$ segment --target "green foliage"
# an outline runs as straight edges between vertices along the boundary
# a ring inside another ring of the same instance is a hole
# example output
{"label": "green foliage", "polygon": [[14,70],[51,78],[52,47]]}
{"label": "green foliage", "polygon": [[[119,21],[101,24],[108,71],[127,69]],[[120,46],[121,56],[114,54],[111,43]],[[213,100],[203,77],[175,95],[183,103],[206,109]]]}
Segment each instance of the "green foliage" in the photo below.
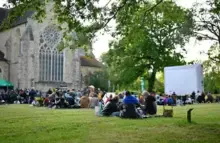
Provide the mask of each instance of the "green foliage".
{"label": "green foliage", "polygon": [[220,49],[219,44],[215,43],[217,44],[212,45],[208,51],[208,56],[210,60],[212,60],[213,63],[218,64],[220,63]]}
{"label": "green foliage", "polygon": [[[193,10],[195,22],[195,35],[196,35],[198,40],[211,40],[215,42],[215,44],[213,45],[216,49],[216,45],[219,49],[220,41],[220,16],[219,18],[220,10],[220,1],[218,0],[207,0],[206,3],[202,4],[195,4]],[[210,56],[210,53],[208,53],[210,59],[215,61],[220,62],[220,58],[219,60],[220,55]],[[211,50],[213,48],[212,46]]]}
{"label": "green foliage", "polygon": [[220,86],[219,82],[220,78],[220,71],[219,67],[220,59],[220,47],[219,49],[220,43],[220,16],[219,18],[220,10],[220,1],[218,0],[207,0],[205,4],[196,4],[193,9],[193,11],[196,23],[195,31],[198,40],[211,40],[215,42],[210,48],[207,54],[209,58],[209,60],[208,60],[203,63],[204,69],[204,85],[205,91],[209,91],[213,93],[217,90],[219,91]]}
{"label": "green foliage", "polygon": [[192,30],[193,24],[192,15],[189,11],[182,8],[178,6],[173,2],[169,1],[164,1],[148,14],[146,14],[146,10],[154,4],[149,3],[142,5],[137,4],[131,8],[127,7],[119,12],[118,16],[116,17],[117,21],[117,31],[115,34],[120,34],[120,38],[119,38],[111,43],[111,48],[107,54],[105,59],[108,66],[114,69],[112,73],[116,74],[121,84],[127,85],[135,81],[138,77],[146,75],[148,82],[148,90],[151,91],[154,89],[154,85],[156,73],[162,71],[165,66],[177,65],[184,64],[182,53],[176,51],[178,45],[183,52],[184,50],[184,45],[189,39],[192,34]]}
{"label": "green foliage", "polygon": [[156,78],[157,80],[155,82],[155,91],[159,93],[164,93],[164,74],[165,73],[162,72],[158,73]]}
{"label": "green foliage", "polygon": [[203,63],[204,75],[204,88],[206,92],[210,91],[211,93],[215,93],[217,90],[219,93],[220,85],[220,81],[219,83],[220,79],[220,64],[215,62],[212,60],[208,60]]}
{"label": "green foliage", "polygon": [[211,72],[206,74],[205,73],[204,82],[204,87],[205,91],[209,92],[214,93],[217,91],[219,94],[220,84],[219,82],[220,78],[220,72]]}
{"label": "green foliage", "polygon": [[[56,14],[53,18],[58,24],[60,29],[64,30],[64,38],[68,39],[68,34],[72,32],[73,30],[77,33],[83,33],[87,38],[91,40],[95,35],[95,33],[101,29],[109,30],[108,23],[117,16],[119,11],[120,11],[126,7],[132,8],[134,4],[141,4],[146,3],[146,0],[140,0],[136,1],[132,0],[110,1],[112,0],[106,1],[105,5],[101,5],[103,2],[103,0],[11,0],[3,6],[7,8],[11,8],[8,19],[1,25],[1,29],[5,29],[10,28],[17,19],[17,18],[21,16],[26,12],[30,10],[35,12],[34,18],[39,22],[41,22],[47,17],[46,13],[48,4],[52,2],[52,11]],[[162,2],[164,0],[159,0],[158,4]],[[154,8],[153,7],[149,9],[149,11]],[[75,44],[79,44],[77,40]]]}
{"label": "green foliage", "polygon": [[88,78],[90,79],[86,79],[89,81],[87,81],[87,85],[92,85],[96,87],[97,88],[99,88],[104,91],[108,91],[108,74],[106,70],[102,70],[104,71],[93,72],[95,73],[89,75]]}

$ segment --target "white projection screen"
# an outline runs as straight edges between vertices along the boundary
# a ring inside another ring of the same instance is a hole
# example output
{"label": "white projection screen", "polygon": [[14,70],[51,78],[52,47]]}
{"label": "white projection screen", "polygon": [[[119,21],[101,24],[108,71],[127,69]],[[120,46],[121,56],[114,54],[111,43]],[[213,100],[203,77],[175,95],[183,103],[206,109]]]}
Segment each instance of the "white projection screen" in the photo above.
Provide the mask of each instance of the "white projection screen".
{"label": "white projection screen", "polygon": [[194,65],[178,66],[168,67],[164,68],[165,80],[164,84],[165,88],[165,93],[169,95],[170,95],[174,92],[178,95],[182,95],[180,96],[186,95],[190,95],[193,91],[197,92],[198,91],[202,92],[203,90],[203,69],[201,64],[196,64]]}

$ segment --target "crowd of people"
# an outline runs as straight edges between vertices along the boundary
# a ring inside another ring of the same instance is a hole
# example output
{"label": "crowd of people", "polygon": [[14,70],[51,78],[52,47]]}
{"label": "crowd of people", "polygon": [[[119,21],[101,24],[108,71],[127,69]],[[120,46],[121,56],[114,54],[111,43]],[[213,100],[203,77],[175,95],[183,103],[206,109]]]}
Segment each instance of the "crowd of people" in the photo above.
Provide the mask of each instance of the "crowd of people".
{"label": "crowd of people", "polygon": [[33,87],[33,89],[23,89],[25,90],[21,89],[9,90],[7,91],[3,89],[0,89],[0,101],[11,104],[12,103],[14,103],[27,104],[32,102],[36,96],[40,96],[42,94],[41,91],[37,90],[36,91]]}
{"label": "crowd of people", "polygon": [[[166,105],[170,106],[183,105],[197,103],[213,103],[214,101],[214,97],[209,93],[205,94],[206,93],[201,93],[198,91],[197,93],[193,92],[190,96],[177,96],[175,92],[171,95],[164,95],[166,94],[157,95],[155,92],[149,93],[145,91],[142,95],[138,96],[137,97],[134,93],[130,93],[129,91],[127,91],[114,97],[112,99],[111,95],[105,104],[104,102],[104,108],[100,108],[101,112],[101,115],[106,116],[118,116],[124,118],[142,118],[147,116],[145,115],[155,115],[157,112],[157,105]],[[215,97],[215,102],[219,102],[220,97]],[[188,101],[191,100],[191,102]]]}
{"label": "crowd of people", "polygon": [[158,112],[157,111],[156,99],[154,95],[147,92],[148,91],[143,92],[142,96],[137,97],[136,95],[128,91],[124,91],[126,92],[120,93],[117,97],[117,95],[113,97],[111,96],[106,100],[107,102],[100,104],[103,105],[103,108],[100,108],[100,115],[103,116],[115,116],[123,118],[143,118],[147,116],[148,115],[154,115]]}
{"label": "crowd of people", "polygon": [[19,104],[31,104],[34,106],[43,106],[56,108],[60,108],[60,106],[65,107],[75,107],[79,106],[79,100],[82,95],[87,95],[89,89],[87,88],[80,90],[77,91],[73,89],[71,90],[66,90],[55,88],[57,89],[50,89],[46,92],[43,92],[34,88],[30,88],[32,89],[21,89],[11,90],[5,91],[4,89],[0,89],[0,99],[1,103],[5,103],[12,104],[12,103]]}
{"label": "crowd of people", "polygon": [[[177,105],[179,101],[176,94],[174,93],[171,95],[158,95],[154,92],[150,93],[146,91],[142,93],[142,94],[138,96],[133,92],[125,91],[117,95],[113,95],[107,96],[106,92],[102,91],[99,89],[96,90],[94,86],[90,86],[82,90],[77,90],[73,89],[69,90],[57,89],[50,89],[46,92],[42,92],[33,88],[29,89],[21,90],[23,89],[10,90],[6,93],[4,90],[0,90],[0,98],[1,104],[5,103],[26,104],[30,104],[33,106],[42,106],[50,108],[92,108],[99,107],[99,112],[98,110],[100,116],[117,116],[123,118],[142,118],[148,115],[153,115],[157,114],[157,105],[166,105],[173,106]],[[204,93],[199,94],[199,90],[197,93],[193,92],[191,96],[183,96],[182,99],[184,106],[188,98],[191,98],[192,101],[200,103],[204,102],[212,102],[215,100],[209,92],[206,96]]]}
{"label": "crowd of people", "polygon": [[175,92],[172,95],[168,95],[170,96],[163,94],[155,96],[157,97],[157,104],[160,105],[168,104],[169,105],[183,105],[197,103],[207,103],[220,102],[220,97],[218,96],[217,95],[215,99],[210,92],[206,93],[204,92],[200,93],[198,90],[196,94],[196,92],[192,92],[192,94],[190,95],[181,96],[177,96]]}
{"label": "crowd of people", "polygon": [[197,101],[199,103],[206,103],[210,102],[211,103],[215,102],[219,102],[219,97],[217,96],[215,100],[214,98],[210,92],[206,93],[205,92],[201,92],[197,91],[197,93],[193,92],[190,97],[193,101]]}
{"label": "crowd of people", "polygon": [[50,89],[46,92],[42,92],[33,88],[32,89],[18,90],[18,89],[5,92],[4,90],[0,90],[0,99],[1,103],[27,104],[31,104],[33,106],[42,106],[50,108],[94,108],[101,105],[102,109],[101,114],[104,116],[109,116],[113,115],[115,116],[119,116],[123,118],[140,118],[144,115],[149,114],[156,114],[156,101],[155,97],[146,92],[143,94],[144,98],[139,98],[132,93],[128,91],[122,93],[115,96],[111,96],[107,97],[105,101],[103,100],[105,92],[98,89],[96,91],[94,86],[90,86],[82,90],[75,91],[74,89],[70,90],[54,89]]}

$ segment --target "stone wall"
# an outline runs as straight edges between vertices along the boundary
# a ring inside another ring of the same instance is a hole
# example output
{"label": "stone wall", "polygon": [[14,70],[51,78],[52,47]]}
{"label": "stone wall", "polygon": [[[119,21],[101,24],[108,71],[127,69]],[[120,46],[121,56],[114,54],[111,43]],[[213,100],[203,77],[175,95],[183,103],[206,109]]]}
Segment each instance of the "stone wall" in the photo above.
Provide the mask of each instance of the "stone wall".
{"label": "stone wall", "polygon": [[4,80],[9,80],[8,77],[8,64],[4,61],[0,61],[0,67],[2,71],[2,73],[1,73]]}
{"label": "stone wall", "polygon": [[[60,83],[58,82],[49,82],[47,83],[39,81],[39,52],[40,48],[39,44],[40,38],[40,33],[42,33],[47,26],[53,25],[57,22],[53,20],[54,15],[52,12],[52,4],[49,4],[47,8],[47,18],[42,22],[44,23],[38,23],[35,21],[31,19],[28,20],[28,25],[31,25],[32,27],[34,38],[34,45],[29,48],[32,49],[31,47],[34,47],[33,51],[34,55],[34,58],[32,59],[34,67],[33,66],[34,71],[33,71],[28,74],[34,73],[34,86],[39,89],[42,90],[44,90],[50,88],[59,87]],[[64,54],[64,67],[63,71],[64,71],[63,83],[67,84],[67,87],[70,88],[76,88],[79,86],[76,81],[76,80],[75,76],[77,75],[75,74],[80,72],[80,65],[75,62],[75,60],[79,61],[79,59],[75,58],[74,54],[75,52],[71,50],[66,47],[63,52]],[[33,76],[29,76],[29,81],[33,80]],[[31,66],[31,62],[29,62],[30,67]]]}
{"label": "stone wall", "polygon": [[64,52],[64,82],[71,84],[72,84],[74,79],[73,78],[72,73],[73,75],[73,59],[72,61],[73,57],[73,51],[69,49],[65,49]]}
{"label": "stone wall", "polygon": [[[5,57],[10,65],[8,65],[7,72],[7,79],[15,85],[16,88],[18,86],[19,62],[20,43],[20,39],[21,31],[22,33],[25,29],[25,24],[15,27],[8,30],[4,31],[0,33],[0,49],[5,55]],[[10,77],[8,77],[9,74]]]}
{"label": "stone wall", "polygon": [[[53,19],[55,14],[51,11],[53,7],[51,2],[47,7],[46,12],[47,10],[47,16],[43,23],[39,23],[33,19],[29,18],[26,24],[23,24],[6,31],[0,33],[0,50],[5,54],[5,58],[10,62],[10,68],[4,68],[5,78],[7,74],[11,76],[6,78],[8,79],[14,84],[15,88],[29,88],[33,86],[40,90],[47,90],[50,88],[58,87],[61,83],[54,82],[46,83],[39,81],[39,65],[40,35],[44,30],[47,26],[53,25],[57,22]],[[90,71],[92,72],[98,70],[95,68],[86,68],[80,69],[80,57],[86,53],[82,50],[78,50],[72,51],[66,47],[63,52],[64,52],[64,75],[63,82],[70,88],[80,89],[82,81],[81,76],[81,72],[84,72],[83,76]],[[32,31],[33,39],[30,38],[30,33]],[[10,69],[10,71],[7,70]]]}
{"label": "stone wall", "polygon": [[[5,54],[5,58],[9,60],[13,60],[11,58],[13,57],[10,57],[6,56],[12,54],[12,49],[14,54],[16,50],[17,52],[17,48],[15,51],[12,47],[12,45],[14,45],[18,46],[18,44],[20,43],[16,42],[19,38],[18,38],[20,34],[24,32],[25,30],[26,25],[25,24],[21,24],[23,25],[20,25],[16,27],[9,29],[11,30],[5,30],[7,31],[0,32],[0,50]],[[8,46],[10,47],[7,47]]]}
{"label": "stone wall", "polygon": [[72,74],[74,81],[73,79],[74,88],[79,89],[81,88],[81,76],[80,65],[81,67],[80,62],[80,60],[79,49],[77,49],[74,51],[73,60],[73,74]]}
{"label": "stone wall", "polygon": [[[35,83],[35,87],[34,85],[35,88],[44,92],[48,91],[48,89],[53,88],[60,88],[60,85],[63,83],[56,82],[58,83],[52,82],[39,82]],[[72,84],[67,84],[67,87],[65,88],[69,89],[73,89],[73,88]]]}

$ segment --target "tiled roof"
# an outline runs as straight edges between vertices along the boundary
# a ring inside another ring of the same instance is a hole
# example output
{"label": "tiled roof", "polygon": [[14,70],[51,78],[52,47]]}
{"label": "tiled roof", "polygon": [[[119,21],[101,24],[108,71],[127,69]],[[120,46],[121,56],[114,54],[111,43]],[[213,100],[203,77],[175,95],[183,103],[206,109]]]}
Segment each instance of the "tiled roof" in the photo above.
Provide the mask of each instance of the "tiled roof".
{"label": "tiled roof", "polygon": [[81,56],[80,58],[81,66],[94,67],[100,68],[104,66],[99,62],[99,61],[94,58],[87,57],[85,56]]}
{"label": "tiled roof", "polygon": [[[12,27],[15,27],[22,24],[26,23],[28,18],[29,18],[35,13],[32,11],[28,11],[24,13],[24,16],[18,17],[16,21],[12,24]],[[2,24],[3,20],[7,19],[10,9],[0,8],[0,24]]]}

